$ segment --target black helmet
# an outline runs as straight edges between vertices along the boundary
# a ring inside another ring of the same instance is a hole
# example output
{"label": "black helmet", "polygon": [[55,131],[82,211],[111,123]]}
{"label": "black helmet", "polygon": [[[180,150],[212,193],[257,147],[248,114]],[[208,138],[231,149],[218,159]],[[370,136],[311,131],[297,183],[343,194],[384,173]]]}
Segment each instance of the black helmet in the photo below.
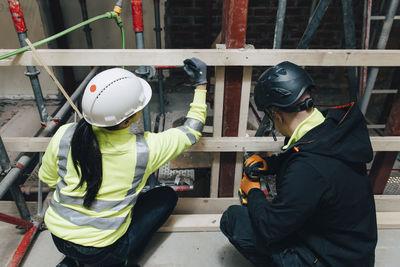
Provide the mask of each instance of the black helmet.
{"label": "black helmet", "polygon": [[307,89],[314,86],[314,82],[305,70],[299,66],[290,62],[286,61],[266,70],[259,78],[255,87],[254,93],[255,103],[258,110],[263,111],[269,106],[288,107],[297,101],[305,91]]}

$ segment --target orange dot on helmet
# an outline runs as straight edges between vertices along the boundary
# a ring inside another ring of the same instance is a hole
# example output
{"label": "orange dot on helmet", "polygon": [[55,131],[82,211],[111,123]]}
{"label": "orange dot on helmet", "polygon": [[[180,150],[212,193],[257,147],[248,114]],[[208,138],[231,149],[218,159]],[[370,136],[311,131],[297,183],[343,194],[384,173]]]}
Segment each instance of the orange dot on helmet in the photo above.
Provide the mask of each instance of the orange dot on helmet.
{"label": "orange dot on helmet", "polygon": [[90,90],[91,92],[95,92],[96,88],[97,87],[93,84],[92,86],[91,84]]}

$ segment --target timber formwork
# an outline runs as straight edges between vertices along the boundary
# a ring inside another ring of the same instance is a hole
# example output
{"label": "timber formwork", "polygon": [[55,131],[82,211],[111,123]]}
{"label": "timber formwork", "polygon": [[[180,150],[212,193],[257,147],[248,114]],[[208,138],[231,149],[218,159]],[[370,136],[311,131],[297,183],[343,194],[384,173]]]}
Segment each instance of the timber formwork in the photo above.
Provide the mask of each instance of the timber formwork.
{"label": "timber formwork", "polygon": [[[216,67],[216,77],[214,107],[213,137],[204,137],[197,144],[190,148],[188,152],[213,152],[211,153],[254,151],[279,151],[283,141],[282,137],[276,142],[270,137],[224,137],[220,135],[222,128],[224,97],[225,67],[236,66],[245,67],[242,75],[238,128],[239,133],[246,133],[251,83],[251,66],[264,66],[266,61],[273,65],[285,60],[289,60],[304,66],[400,66],[400,50],[361,51],[357,50],[305,50],[231,49],[225,49],[220,45],[219,49],[207,50],[155,50],[145,49],[140,51],[130,50],[38,50],[48,65],[53,66],[69,65],[73,66],[128,65],[132,66],[149,65],[181,65],[184,59],[195,56],[204,61],[207,65]],[[211,186],[211,198],[180,199],[175,213],[160,231],[201,231],[217,231],[222,211],[230,205],[239,203],[237,198],[214,198],[218,190],[219,172],[212,171]],[[400,228],[400,196],[376,196],[378,223],[380,228]],[[12,151],[37,152],[44,151],[50,139],[48,136],[25,138],[3,138],[4,144],[7,150]],[[400,151],[400,136],[370,136],[374,151]],[[1,61],[0,65],[7,66],[24,65],[40,65],[35,59],[30,51],[20,56]],[[235,174],[233,190],[239,185],[241,177]],[[236,170],[241,170],[241,160],[235,163]],[[214,160],[213,168],[220,163]],[[1,55],[9,50],[0,50]]]}

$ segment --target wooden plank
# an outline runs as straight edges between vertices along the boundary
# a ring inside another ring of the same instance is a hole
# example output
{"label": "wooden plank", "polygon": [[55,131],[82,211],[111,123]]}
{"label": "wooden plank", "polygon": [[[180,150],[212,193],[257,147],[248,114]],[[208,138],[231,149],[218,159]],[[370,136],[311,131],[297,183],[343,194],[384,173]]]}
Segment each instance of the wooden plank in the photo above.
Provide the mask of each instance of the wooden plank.
{"label": "wooden plank", "polygon": [[[278,136],[278,141],[273,141],[273,137],[202,137],[199,142],[187,150],[187,152],[234,152],[253,151],[280,151],[280,149],[283,145],[283,138]],[[49,137],[2,137],[3,141],[7,151],[30,152],[41,152],[45,150],[51,138]],[[387,136],[383,137],[371,137],[372,146],[374,151],[400,151],[400,136]]]}
{"label": "wooden plank", "polygon": [[244,67],[243,72],[242,84],[241,99],[240,106],[239,123],[238,136],[243,138],[246,134],[248,118],[249,108],[250,96],[250,92],[252,76],[252,67]]}
{"label": "wooden plank", "polygon": [[400,212],[400,195],[376,195],[374,196],[375,200],[376,210],[378,212]]}
{"label": "wooden plank", "polygon": [[[223,213],[229,206],[234,205],[240,205],[239,198],[235,197],[233,198],[180,198],[176,207],[174,211],[175,214],[212,214]],[[374,195],[375,203],[377,212],[400,212],[400,195]]]}
{"label": "wooden plank", "polygon": [[[239,137],[246,137],[248,118],[249,109],[250,95],[251,84],[252,78],[252,67],[244,67],[243,72],[242,84],[241,97],[240,106],[238,134]],[[233,194],[235,197],[237,189],[240,185],[242,177],[243,161],[244,153],[238,152],[236,155],[236,159],[235,170]]]}
{"label": "wooden plank", "polygon": [[377,219],[378,229],[399,229],[400,227],[400,212],[377,212]]}
{"label": "wooden plank", "polygon": [[[183,215],[171,215],[166,222],[158,231],[159,232],[216,232],[220,231],[219,227],[222,214],[185,214]],[[377,212],[377,223],[378,229],[400,229],[400,212]]]}
{"label": "wooden plank", "polygon": [[372,136],[374,137],[370,137],[372,145],[373,150],[376,151],[400,151],[400,137],[398,136],[388,136],[382,137]]}
{"label": "wooden plank", "polygon": [[220,220],[222,215],[220,214],[188,214],[184,215],[171,215],[166,222],[157,232],[205,232],[203,231],[211,232],[215,232],[219,231]]}
{"label": "wooden plank", "polygon": [[[108,66],[123,65],[127,66],[156,65],[181,65],[186,58],[197,57],[204,61],[208,66],[272,66],[286,60],[304,66],[400,66],[400,50],[344,50],[336,49],[332,50],[294,49],[230,49],[224,50],[210,49],[99,49],[39,49],[40,54],[49,66]],[[0,61],[0,66],[20,66],[39,65],[33,56],[31,51],[22,54],[5,59]],[[0,55],[15,51],[11,49],[0,49]]]}
{"label": "wooden plank", "polygon": [[[216,81],[214,93],[214,103],[213,126],[213,137],[221,137],[222,133],[223,104],[224,94],[225,67],[215,67],[215,73]],[[210,192],[210,197],[217,197],[218,195],[219,174],[220,170],[220,153],[213,153],[213,160],[211,169]]]}

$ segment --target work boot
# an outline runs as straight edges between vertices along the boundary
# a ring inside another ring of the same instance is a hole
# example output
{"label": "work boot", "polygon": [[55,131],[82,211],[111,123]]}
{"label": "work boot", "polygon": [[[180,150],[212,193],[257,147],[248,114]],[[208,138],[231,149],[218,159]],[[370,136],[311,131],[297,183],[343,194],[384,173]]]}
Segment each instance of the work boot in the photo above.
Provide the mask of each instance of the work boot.
{"label": "work boot", "polygon": [[67,257],[65,257],[60,263],[55,266],[58,267],[83,267],[84,265],[79,263],[79,262],[71,258]]}

